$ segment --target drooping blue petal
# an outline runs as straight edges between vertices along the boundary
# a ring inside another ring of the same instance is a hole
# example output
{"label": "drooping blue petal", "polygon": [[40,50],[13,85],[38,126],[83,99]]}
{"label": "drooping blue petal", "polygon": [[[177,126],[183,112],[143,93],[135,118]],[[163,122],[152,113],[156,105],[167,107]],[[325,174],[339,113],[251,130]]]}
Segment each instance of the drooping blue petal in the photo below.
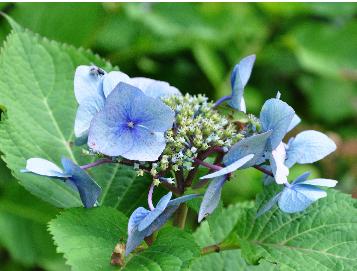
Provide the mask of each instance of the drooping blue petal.
{"label": "drooping blue petal", "polygon": [[245,87],[250,77],[254,63],[256,58],[255,55],[251,55],[242,59],[234,68],[231,75],[232,97],[228,104],[235,109],[245,112],[246,111],[244,98],[243,97]]}
{"label": "drooping blue petal", "polygon": [[143,231],[145,229],[158,217],[163,213],[169,202],[172,196],[172,192],[170,192],[161,198],[154,210],[153,210],[139,223],[138,228],[139,231]]}
{"label": "drooping blue petal", "polygon": [[306,172],[304,173],[295,179],[292,183],[292,185],[301,183],[307,180],[311,173],[310,172]]}
{"label": "drooping blue petal", "polygon": [[270,153],[269,154],[269,158],[271,169],[274,175],[274,178],[277,184],[283,184],[288,182],[287,178],[289,174],[289,169],[285,164],[286,153],[285,149],[285,145],[282,141],[276,149],[275,149]]}
{"label": "drooping blue petal", "polygon": [[174,119],[174,115],[173,111],[159,100],[146,96],[139,89],[125,83],[120,83],[111,93],[108,97],[103,110],[96,115],[91,124],[88,140],[88,145],[94,150],[110,156],[122,156],[130,160],[149,161],[156,161],[166,146],[163,132],[172,127]]}
{"label": "drooping blue petal", "polygon": [[328,179],[318,178],[316,179],[307,180],[300,182],[299,183],[299,184],[304,185],[304,184],[307,185],[321,186],[328,187],[335,187],[337,183],[337,181],[336,180]]}
{"label": "drooping blue petal", "polygon": [[80,195],[81,200],[85,208],[89,208],[93,207],[97,202],[97,200],[101,192],[101,188],[88,174],[71,160],[63,157],[61,161],[64,168],[65,173],[70,175],[69,179],[76,187]]}
{"label": "drooping blue petal", "polygon": [[250,167],[254,165],[259,161],[260,161],[264,153],[268,139],[273,132],[269,131],[264,133],[248,137],[243,139],[239,141],[234,145],[233,145],[224,157],[222,162],[226,165],[229,165],[250,154],[254,154],[253,158],[240,168],[246,168]]}
{"label": "drooping blue petal", "polygon": [[190,195],[185,195],[174,199],[169,202],[168,206],[172,206],[179,205],[182,203],[198,197],[201,195],[197,194],[188,194]]}
{"label": "drooping blue petal", "polygon": [[336,150],[336,146],[334,142],[328,137],[324,134],[313,130],[307,130],[309,131],[304,131],[298,134],[294,139],[289,141],[287,152],[287,159],[286,164],[289,168],[296,163],[302,164],[311,163],[315,162],[323,158],[328,155],[332,152]]}
{"label": "drooping blue petal", "polygon": [[128,237],[126,245],[125,256],[126,256],[133,251],[136,247],[140,245],[143,240],[147,235],[147,231],[141,231],[141,232],[137,230],[139,223],[151,212],[142,207],[138,207],[132,214],[129,219],[128,226]]}
{"label": "drooping blue petal", "polygon": [[99,112],[104,106],[104,102],[105,102],[104,98],[101,96],[97,95],[83,100],[79,106],[77,110],[76,118],[75,119],[74,132],[76,137],[79,138],[83,137],[86,138],[88,137],[88,133],[90,125],[91,122],[95,114]]}
{"label": "drooping blue petal", "polygon": [[124,73],[119,71],[112,71],[103,76],[103,92],[106,98],[109,95],[119,83],[122,82],[130,84],[130,77]]}
{"label": "drooping blue petal", "polygon": [[269,139],[269,142],[271,150],[275,149],[280,143],[283,139],[290,125],[295,114],[294,110],[290,106],[284,102],[278,99],[273,98],[266,101],[263,106],[260,113],[260,119],[262,126],[263,131],[268,131],[272,130],[272,133]]}
{"label": "drooping blue petal", "polygon": [[182,95],[180,91],[175,87],[169,85],[169,83],[162,81],[155,80],[147,78],[139,77],[135,77],[137,78],[131,78],[130,84],[138,88],[144,92],[144,94],[150,97],[155,98],[166,98],[174,95],[178,96]]}
{"label": "drooping blue petal", "polygon": [[240,168],[244,165],[254,157],[254,154],[250,154],[242,158],[223,168],[222,169],[212,173],[204,176],[199,179],[208,179],[217,177],[221,176],[226,175]]}
{"label": "drooping blue petal", "polygon": [[212,179],[212,180],[207,188],[200,206],[198,217],[198,222],[201,222],[202,220],[203,219],[214,211],[218,205],[220,200],[222,188],[227,179],[226,176],[222,176]]}
{"label": "drooping blue petal", "polygon": [[287,132],[290,132],[292,130],[301,122],[301,118],[296,114],[295,114],[288,128]]}
{"label": "drooping blue petal", "polygon": [[279,199],[278,204],[280,209],[284,212],[288,213],[292,213],[299,212],[304,210],[308,207],[314,202],[321,198],[325,197],[327,195],[325,191],[321,189],[311,185],[302,185],[293,185],[289,187],[285,187]]}
{"label": "drooping blue petal", "polygon": [[278,201],[281,195],[281,192],[280,192],[276,195],[265,204],[259,209],[256,215],[257,218],[261,216],[265,213],[269,211]]}
{"label": "drooping blue petal", "polygon": [[26,168],[20,172],[31,172],[39,175],[51,177],[66,178],[71,176],[67,174],[60,168],[55,164],[45,159],[39,158],[31,158],[27,160]]}
{"label": "drooping blue petal", "polygon": [[74,78],[74,91],[77,102],[80,104],[85,100],[89,98],[97,97],[98,95],[104,97],[102,86],[102,77],[105,72],[99,68],[95,66],[88,66],[82,65],[77,67]]}

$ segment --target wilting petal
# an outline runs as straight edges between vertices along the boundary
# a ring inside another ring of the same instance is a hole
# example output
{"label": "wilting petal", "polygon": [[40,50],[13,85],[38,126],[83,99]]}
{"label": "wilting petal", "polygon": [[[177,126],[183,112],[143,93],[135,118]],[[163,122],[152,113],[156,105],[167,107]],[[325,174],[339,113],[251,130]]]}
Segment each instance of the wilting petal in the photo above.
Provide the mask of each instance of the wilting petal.
{"label": "wilting petal", "polygon": [[27,160],[26,168],[21,172],[30,172],[41,175],[46,176],[53,177],[66,178],[71,176],[67,174],[60,168],[55,164],[45,159],[39,158],[31,158]]}
{"label": "wilting petal", "polygon": [[288,129],[295,114],[294,110],[290,106],[284,102],[278,99],[273,98],[266,101],[264,104],[260,113],[260,120],[262,125],[263,131],[268,131],[272,130],[272,133],[269,139],[270,145],[271,150],[275,149],[280,143],[283,139]]}
{"label": "wilting petal", "polygon": [[140,77],[136,77],[131,79],[130,84],[140,89],[146,95],[153,98],[166,98],[174,95],[178,96],[182,95],[180,91],[175,87],[171,86],[166,82],[147,78]]}
{"label": "wilting petal", "polygon": [[164,211],[168,204],[172,196],[172,192],[170,192],[161,198],[154,210],[153,210],[139,223],[138,228],[139,231],[142,231],[148,227],[156,218],[160,216],[161,213],[164,212]]}
{"label": "wilting petal", "polygon": [[296,114],[295,114],[288,128],[287,132],[290,132],[292,130],[301,122],[301,118]]}
{"label": "wilting petal", "polygon": [[241,167],[246,168],[250,167],[254,165],[259,161],[260,161],[264,153],[268,139],[273,132],[269,131],[264,133],[248,137],[241,140],[231,147],[227,154],[223,157],[223,162],[225,165],[229,165],[250,154],[254,154],[254,157],[248,162]]}
{"label": "wilting petal", "polygon": [[93,207],[97,202],[97,200],[101,192],[101,188],[86,172],[77,165],[70,160],[66,158],[62,158],[62,164],[64,168],[66,173],[71,176],[69,179],[76,187],[80,195],[81,200],[85,208],[89,208]]}
{"label": "wilting petal", "polygon": [[328,137],[323,133],[312,130],[308,130],[300,133],[292,140],[289,141],[287,152],[287,159],[286,164],[289,168],[296,163],[302,164],[311,163],[315,162],[323,158],[328,155],[332,152],[336,150],[336,146],[334,142]]}
{"label": "wilting petal", "polygon": [[119,71],[112,71],[103,76],[103,91],[106,98],[114,89],[120,82],[122,82],[130,84],[130,77],[124,73]]}
{"label": "wilting petal", "polygon": [[304,210],[308,207],[314,202],[321,198],[325,197],[327,195],[325,191],[319,188],[315,187],[311,185],[292,185],[294,186],[284,188],[284,189],[278,201],[279,207],[282,211],[288,213],[292,213],[299,212]]}
{"label": "wilting petal", "polygon": [[232,97],[228,104],[235,109],[245,112],[246,111],[245,104],[243,96],[245,87],[250,77],[254,63],[256,58],[255,55],[251,55],[242,59],[234,68],[231,75]]}
{"label": "wilting petal", "polygon": [[198,218],[198,222],[201,222],[206,216],[210,214],[215,210],[219,203],[221,195],[222,188],[227,179],[226,176],[222,176],[216,178],[212,180],[207,188],[205,193],[201,204],[200,207]]}
{"label": "wilting petal", "polygon": [[285,165],[285,161],[286,155],[285,146],[283,142],[281,142],[276,149],[273,150],[269,158],[272,171],[274,175],[275,180],[277,184],[283,184],[288,182],[287,177],[289,174],[289,168]]}
{"label": "wilting petal", "polygon": [[295,179],[292,184],[298,184],[303,182],[307,180],[310,175],[310,172],[306,172],[304,173]]}
{"label": "wilting petal", "polygon": [[301,184],[302,184],[318,186],[331,187],[335,187],[337,183],[337,181],[336,180],[328,179],[319,178],[317,179],[306,180],[298,183]]}
{"label": "wilting petal", "polygon": [[265,204],[259,209],[256,215],[256,217],[259,217],[270,210],[278,201],[281,195],[281,192],[280,192],[276,195]]}
{"label": "wilting petal", "polygon": [[104,106],[104,102],[105,102],[104,98],[101,96],[97,95],[97,96],[84,99],[77,109],[77,112],[75,120],[74,131],[76,137],[78,138],[83,137],[87,137],[90,125],[91,122],[95,114],[99,112]]}
{"label": "wilting petal", "polygon": [[208,179],[217,177],[221,176],[226,175],[240,168],[253,158],[255,156],[252,154],[250,154],[248,155],[225,167],[220,170],[204,176],[199,179]]}
{"label": "wilting petal", "polygon": [[85,100],[89,98],[94,98],[98,96],[98,95],[104,97],[102,86],[102,74],[104,71],[99,68],[95,66],[88,66],[82,65],[77,67],[74,78],[74,91],[77,102],[80,104]]}

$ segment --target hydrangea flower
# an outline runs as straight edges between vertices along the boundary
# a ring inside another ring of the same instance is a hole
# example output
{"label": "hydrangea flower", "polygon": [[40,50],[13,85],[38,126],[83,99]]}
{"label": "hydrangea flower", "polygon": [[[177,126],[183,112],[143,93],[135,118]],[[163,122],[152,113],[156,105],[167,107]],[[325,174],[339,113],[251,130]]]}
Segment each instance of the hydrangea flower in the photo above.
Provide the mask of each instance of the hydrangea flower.
{"label": "hydrangea flower", "polygon": [[240,111],[246,112],[246,106],[245,101],[243,96],[245,87],[250,77],[252,70],[256,57],[255,55],[251,55],[242,59],[234,68],[231,74],[231,85],[232,91],[231,98],[228,104],[233,108]]}
{"label": "hydrangea flower", "polygon": [[79,193],[82,202],[85,208],[91,208],[97,204],[97,200],[101,192],[101,188],[88,174],[71,160],[64,157],[61,160],[64,171],[55,164],[45,159],[39,158],[31,158],[27,160],[26,168],[21,171],[24,172],[29,172],[40,175],[59,179],[64,180],[67,184],[76,189]]}
{"label": "hydrangea flower", "polygon": [[119,83],[107,98],[104,107],[100,112],[96,114],[91,123],[88,139],[88,143],[89,147],[98,152],[110,156],[121,156],[129,160],[148,161],[156,161],[166,146],[164,132],[172,127],[174,120],[175,112],[165,105],[161,100],[146,96],[140,89],[125,83]]}
{"label": "hydrangea flower", "polygon": [[323,190],[316,186],[334,187],[336,185],[337,181],[329,179],[317,179],[307,180],[310,174],[308,171],[300,176],[291,184],[287,183],[284,189],[276,195],[263,206],[261,208],[257,213],[257,217],[269,211],[277,202],[279,207],[283,212],[288,213],[293,213],[300,212],[304,210],[308,207],[314,202],[321,198],[326,197],[327,193]]}
{"label": "hydrangea flower", "polygon": [[126,256],[131,252],[138,246],[140,245],[144,238],[150,235],[155,231],[162,227],[175,211],[176,211],[180,205],[182,203],[197,197],[200,195],[194,194],[188,195],[177,198],[171,200],[172,192],[170,192],[163,197],[152,211],[146,209],[142,207],[137,208],[132,214],[129,219],[128,228],[128,239],[126,245]]}
{"label": "hydrangea flower", "polygon": [[117,85],[121,82],[130,84],[140,89],[147,96],[155,98],[164,98],[173,95],[181,95],[180,91],[166,82],[145,78],[131,78],[124,73],[119,71],[107,72],[93,65],[89,66],[82,65],[77,67],[74,78],[74,90],[76,99],[79,105],[78,108],[74,127],[75,135],[78,139],[78,143],[82,144],[82,143],[86,142],[91,121],[96,114],[103,109],[106,98]]}

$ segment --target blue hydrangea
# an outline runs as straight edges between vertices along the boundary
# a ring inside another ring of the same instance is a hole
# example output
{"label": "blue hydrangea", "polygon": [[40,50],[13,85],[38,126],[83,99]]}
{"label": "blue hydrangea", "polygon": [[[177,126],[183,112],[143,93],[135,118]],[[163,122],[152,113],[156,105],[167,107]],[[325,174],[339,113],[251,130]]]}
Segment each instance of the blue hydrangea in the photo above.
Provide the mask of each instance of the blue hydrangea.
{"label": "blue hydrangea", "polygon": [[148,161],[156,161],[163,151],[166,144],[164,136],[164,132],[172,127],[175,115],[174,111],[160,100],[145,95],[140,89],[125,83],[119,83],[107,98],[103,109],[95,115],[91,123],[88,139],[88,144],[91,149],[97,152],[110,156],[121,156],[129,160]]}
{"label": "blue hydrangea", "polygon": [[173,214],[177,210],[181,203],[185,202],[199,196],[195,194],[188,195],[177,198],[171,200],[172,192],[169,192],[159,201],[154,210],[150,211],[142,207],[137,208],[132,214],[129,219],[128,228],[128,239],[126,245],[126,250],[125,254],[127,255],[133,251],[136,247],[140,245],[144,238],[150,235],[155,231],[162,227],[166,222]]}
{"label": "blue hydrangea", "polygon": [[81,200],[85,208],[90,208],[96,205],[99,196],[101,192],[101,188],[88,174],[71,160],[64,157],[61,160],[63,169],[60,168],[55,164],[45,159],[39,158],[31,158],[27,160],[26,168],[21,172],[29,172],[40,175],[59,179],[64,180],[71,188],[75,188],[79,193]]}
{"label": "blue hydrangea", "polygon": [[80,65],[76,70],[74,80],[74,90],[76,99],[79,104],[75,121],[74,129],[75,135],[79,144],[82,144],[86,142],[91,121],[96,114],[103,109],[107,97],[120,82],[128,83],[140,89],[147,96],[155,98],[161,98],[168,97],[172,95],[181,95],[180,91],[166,82],[145,78],[131,78],[124,73],[119,71],[107,72],[95,66],[90,66]]}
{"label": "blue hydrangea", "polygon": [[277,202],[279,207],[283,212],[288,213],[293,213],[300,212],[304,210],[317,200],[321,198],[326,197],[327,193],[317,186],[332,187],[336,185],[337,181],[329,179],[314,179],[308,180],[310,173],[308,172],[300,176],[290,184],[286,184],[283,190],[276,195],[264,205],[260,209],[257,214],[258,217],[269,211]]}

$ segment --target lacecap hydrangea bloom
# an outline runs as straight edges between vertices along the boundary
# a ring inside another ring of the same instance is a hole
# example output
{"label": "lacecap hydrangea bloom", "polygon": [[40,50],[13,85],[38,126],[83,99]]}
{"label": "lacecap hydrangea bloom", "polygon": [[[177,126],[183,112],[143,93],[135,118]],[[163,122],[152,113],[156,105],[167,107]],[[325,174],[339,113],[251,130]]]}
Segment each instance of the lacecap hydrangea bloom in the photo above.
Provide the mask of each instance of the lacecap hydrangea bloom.
{"label": "lacecap hydrangea bloom", "polygon": [[[144,240],[162,227],[175,213],[181,214],[186,202],[202,195],[196,193],[186,194],[187,187],[193,190],[207,186],[201,202],[198,217],[199,222],[214,211],[219,204],[222,188],[234,172],[241,169],[252,167],[264,173],[264,185],[277,185],[282,188],[257,211],[257,218],[267,212],[277,204],[281,211],[288,213],[302,212],[319,199],[326,196],[326,191],[319,187],[332,187],[336,185],[336,181],[328,179],[308,179],[309,173],[305,173],[290,183],[289,178],[290,168],[296,164],[314,163],[328,155],[336,149],[334,142],[327,136],[317,131],[304,131],[285,142],[286,135],[300,123],[300,119],[292,107],[282,100],[280,93],[265,102],[258,117],[248,113],[244,97],[244,91],[254,66],[255,55],[244,57],[234,68],[231,75],[231,94],[213,102],[203,95],[182,94],[179,90],[165,82],[141,77],[131,78],[123,72],[115,71],[108,72],[94,65],[80,66],[76,69],[74,80],[74,91],[78,106],[74,127],[77,145],[84,149],[84,153],[97,158],[94,162],[80,166],[68,159],[62,159],[63,169],[49,161],[39,158],[30,158],[24,171],[64,181],[77,191],[85,207],[99,206],[101,189],[95,181],[86,173],[87,169],[104,164],[122,164],[132,167],[138,175],[150,175],[153,181],[148,190],[148,208],[139,206],[130,216],[128,226],[128,239],[126,243],[126,255],[134,251]],[[154,190],[156,186],[162,186],[169,191],[156,205],[152,202]],[[198,176],[200,167],[208,168],[209,172],[203,176]]]}

